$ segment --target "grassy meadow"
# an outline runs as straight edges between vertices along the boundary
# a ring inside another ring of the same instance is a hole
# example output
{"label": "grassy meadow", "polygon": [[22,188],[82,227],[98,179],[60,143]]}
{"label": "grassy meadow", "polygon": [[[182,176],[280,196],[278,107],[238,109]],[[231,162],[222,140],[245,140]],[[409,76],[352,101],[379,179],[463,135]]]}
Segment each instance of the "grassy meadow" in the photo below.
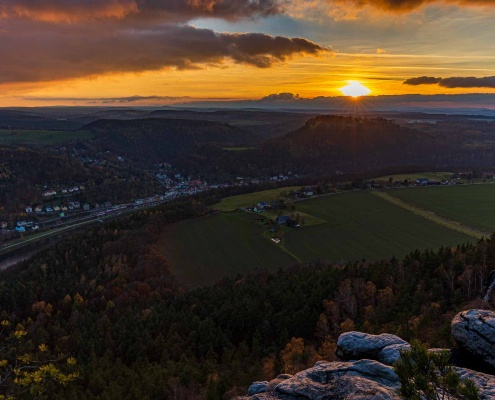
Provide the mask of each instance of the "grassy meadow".
{"label": "grassy meadow", "polygon": [[257,269],[275,271],[280,268],[286,267],[296,260],[264,236],[265,227],[254,220],[255,214],[237,213],[228,213],[184,221],[168,227],[160,242],[160,249],[174,267],[174,271],[180,280],[193,287],[201,286],[217,282],[227,275],[243,274]]}
{"label": "grassy meadow", "polygon": [[55,145],[62,144],[69,141],[80,139],[78,140],[90,139],[95,135],[91,132],[82,130],[78,131],[67,131],[45,130],[29,130],[7,129],[0,129],[0,145],[36,145],[40,146],[49,145]]}
{"label": "grassy meadow", "polygon": [[289,200],[290,198],[282,194],[292,191],[296,191],[302,188],[300,185],[295,187],[287,187],[263,191],[234,196],[224,199],[219,203],[213,206],[213,207],[222,211],[233,211],[237,209],[251,206],[263,201],[269,204],[273,201],[278,200]]}
{"label": "grassy meadow", "polygon": [[[243,274],[256,270],[275,270],[286,267],[298,261],[307,262],[320,260],[331,261],[352,261],[365,258],[369,260],[403,256],[416,249],[434,249],[444,246],[451,246],[476,240],[472,237],[417,213],[399,206],[368,191],[340,193],[294,202],[295,210],[284,214],[300,214],[304,222],[300,228],[276,227],[276,234],[269,231],[270,226],[261,224],[260,219],[268,220],[276,217],[276,212],[260,213],[225,212],[221,214],[182,222],[167,228],[161,242],[161,250],[170,261],[180,280],[191,286],[199,286],[213,283],[227,275]],[[405,201],[435,212],[435,208],[447,210],[446,217],[469,226],[495,229],[495,212],[490,218],[486,218],[490,205],[490,199],[495,200],[495,185],[464,185],[451,187],[434,187],[387,190],[387,194],[398,196]],[[273,191],[254,193],[225,199],[220,203],[225,211],[247,206],[262,200],[269,201],[272,194],[275,198],[284,190],[278,189]],[[269,239],[279,237],[282,241],[278,245]]]}
{"label": "grassy meadow", "polygon": [[490,232],[495,231],[495,184],[464,184],[466,185],[444,186],[434,186],[420,187],[408,189],[396,189],[387,191],[387,193],[413,205],[430,211],[436,214],[459,222],[469,226]]}

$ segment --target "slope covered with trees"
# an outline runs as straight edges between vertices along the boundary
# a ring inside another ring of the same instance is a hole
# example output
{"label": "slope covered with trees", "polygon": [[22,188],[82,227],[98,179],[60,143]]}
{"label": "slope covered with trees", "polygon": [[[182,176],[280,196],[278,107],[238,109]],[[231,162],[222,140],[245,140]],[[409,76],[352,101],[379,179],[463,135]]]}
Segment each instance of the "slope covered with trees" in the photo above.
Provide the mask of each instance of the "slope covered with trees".
{"label": "slope covered with trees", "polygon": [[485,134],[476,146],[472,144],[473,138],[468,132],[422,131],[398,125],[388,119],[335,116],[320,116],[307,121],[304,126],[283,136],[265,142],[254,149],[235,154],[224,151],[217,146],[204,146],[194,154],[186,155],[180,159],[180,166],[186,170],[204,174],[219,171],[247,176],[272,175],[294,171],[300,174],[333,174],[337,171],[352,173],[376,170],[393,167],[413,167],[436,169],[489,167],[495,164],[495,148],[493,144],[493,135]]}
{"label": "slope covered with trees", "polygon": [[1,318],[23,326],[33,348],[44,342],[54,354],[62,353],[76,358],[80,377],[76,382],[57,390],[50,397],[54,399],[222,399],[243,392],[254,380],[271,378],[282,371],[292,373],[322,358],[332,359],[338,334],[355,329],[374,333],[387,332],[397,334],[407,340],[418,338],[432,347],[449,346],[450,322],[455,312],[477,302],[495,259],[495,238],[484,240],[477,244],[424,252],[414,251],[402,260],[393,259],[370,263],[300,265],[275,273],[260,273],[227,278],[213,286],[186,292],[175,278],[174,272],[154,246],[165,225],[184,219],[204,215],[217,199],[205,198],[166,205],[104,224],[60,242],[13,270],[7,270],[0,275],[0,296]]}
{"label": "slope covered with trees", "polygon": [[170,161],[180,154],[187,153],[198,146],[209,144],[215,144],[221,147],[246,145],[260,141],[257,136],[249,132],[221,123],[205,121],[168,119],[143,119],[139,120],[101,120],[88,124],[82,129],[96,132],[96,143],[103,151],[110,150],[114,153],[139,162],[145,165],[152,162],[156,163]]}

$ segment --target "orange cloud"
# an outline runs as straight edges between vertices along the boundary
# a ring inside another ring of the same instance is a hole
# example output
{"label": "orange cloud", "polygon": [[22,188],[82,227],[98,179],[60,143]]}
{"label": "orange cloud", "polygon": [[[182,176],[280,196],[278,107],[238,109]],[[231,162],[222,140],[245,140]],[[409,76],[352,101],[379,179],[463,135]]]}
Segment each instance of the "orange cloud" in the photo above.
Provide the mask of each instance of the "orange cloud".
{"label": "orange cloud", "polygon": [[172,1],[160,0],[45,0],[3,0],[0,4],[0,18],[22,18],[53,23],[57,22],[68,23],[106,19],[132,19],[148,21],[153,20],[172,21],[176,22],[187,21],[199,17],[214,17],[228,19],[236,19],[248,17],[273,15],[282,12],[280,0],[176,0]]}
{"label": "orange cloud", "polygon": [[[133,29],[122,29],[120,25],[104,24],[78,24],[48,26],[41,22],[23,21],[9,26],[10,29],[0,33],[0,52],[3,56],[0,66],[0,83],[52,81],[114,73],[151,71],[166,68],[187,69],[198,68],[206,64],[220,65],[226,60],[262,68],[266,68],[299,54],[309,54],[316,55],[330,51],[310,40],[253,33],[236,34],[218,33],[208,29],[198,29],[188,25],[164,24],[139,30]],[[25,28],[26,23],[30,29]]]}

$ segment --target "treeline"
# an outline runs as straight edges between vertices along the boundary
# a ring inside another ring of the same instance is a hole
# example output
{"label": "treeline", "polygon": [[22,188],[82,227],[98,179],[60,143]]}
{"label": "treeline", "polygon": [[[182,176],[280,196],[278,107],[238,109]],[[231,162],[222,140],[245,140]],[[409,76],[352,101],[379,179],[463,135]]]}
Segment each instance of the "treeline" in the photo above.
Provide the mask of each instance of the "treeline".
{"label": "treeline", "polygon": [[432,347],[450,347],[450,319],[459,310],[477,303],[495,259],[495,237],[475,244],[424,252],[415,251],[403,259],[332,265],[323,264],[299,265],[273,274],[261,272],[249,275],[227,278],[213,286],[187,291],[181,287],[157,242],[165,225],[184,219],[205,215],[216,198],[204,198],[202,202],[193,199],[138,213],[97,227],[60,242],[13,270],[3,271],[0,276],[0,317],[21,325],[28,333],[27,337],[33,348],[45,342],[54,354],[72,355],[77,359],[80,376],[79,380],[50,394],[51,399],[229,399],[236,394],[243,394],[251,381],[272,378],[280,372],[294,372],[321,359],[333,359],[336,337],[342,332],[357,329],[373,333],[387,332],[397,334],[407,340],[417,337]]}
{"label": "treeline", "polygon": [[81,129],[90,130],[96,134],[96,139],[86,146],[92,147],[92,152],[97,152],[110,150],[114,154],[133,160],[143,166],[151,166],[156,163],[171,162],[180,154],[187,154],[198,146],[213,143],[222,147],[252,144],[261,140],[254,134],[240,128],[216,122],[180,119],[152,119],[126,120],[97,120]]}

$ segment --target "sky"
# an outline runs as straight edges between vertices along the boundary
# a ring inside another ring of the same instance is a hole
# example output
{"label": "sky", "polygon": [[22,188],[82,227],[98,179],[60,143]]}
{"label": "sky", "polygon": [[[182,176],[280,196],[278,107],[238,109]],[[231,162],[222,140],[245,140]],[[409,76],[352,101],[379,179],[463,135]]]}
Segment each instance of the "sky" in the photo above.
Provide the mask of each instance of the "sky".
{"label": "sky", "polygon": [[370,89],[372,96],[495,93],[495,0],[112,0],[1,0],[0,7],[0,107],[66,105],[162,105],[202,101],[232,101],[261,99],[274,94],[285,93],[305,99],[341,96],[340,88],[355,80]]}

